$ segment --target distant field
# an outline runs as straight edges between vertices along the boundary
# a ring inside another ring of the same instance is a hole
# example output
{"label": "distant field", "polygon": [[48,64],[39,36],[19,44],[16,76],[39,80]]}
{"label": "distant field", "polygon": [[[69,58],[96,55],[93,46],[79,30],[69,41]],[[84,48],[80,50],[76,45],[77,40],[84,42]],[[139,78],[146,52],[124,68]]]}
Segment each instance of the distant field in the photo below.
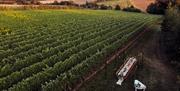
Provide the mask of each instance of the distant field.
{"label": "distant field", "polygon": [[79,9],[80,7],[69,6],[57,5],[13,5],[9,4],[9,5],[4,4],[0,4],[0,10],[29,10],[36,9],[37,11],[37,9],[41,10],[48,9]]}
{"label": "distant field", "polygon": [[131,6],[131,4],[130,0],[108,0],[110,1],[105,1],[97,3],[97,4],[102,5],[100,4],[108,5],[114,7],[117,5],[120,5],[122,9],[123,8],[129,6]]}
{"label": "distant field", "polygon": [[84,75],[86,75],[92,70],[102,64],[104,59],[109,55],[119,48],[131,38],[139,32],[143,30],[145,26],[150,24],[155,21],[160,17],[158,16],[149,15],[137,13],[127,13],[119,11],[83,10],[25,10],[23,11],[0,11],[0,91],[4,90],[11,91],[67,91],[67,89],[73,88],[78,82],[83,80]]}
{"label": "distant field", "polygon": [[121,7],[122,8],[133,5],[134,6],[137,8],[143,10],[141,11],[146,11],[147,6],[155,1],[156,0],[110,0],[108,1],[100,2],[97,4],[102,4],[109,5],[115,7],[116,5],[120,5]]}

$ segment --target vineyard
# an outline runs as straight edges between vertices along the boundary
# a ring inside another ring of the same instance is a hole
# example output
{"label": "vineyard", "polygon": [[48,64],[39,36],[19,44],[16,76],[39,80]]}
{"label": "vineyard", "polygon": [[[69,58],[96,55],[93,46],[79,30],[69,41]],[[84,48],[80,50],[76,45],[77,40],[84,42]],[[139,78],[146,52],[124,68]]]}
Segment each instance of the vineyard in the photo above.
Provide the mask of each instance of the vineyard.
{"label": "vineyard", "polygon": [[127,13],[119,11],[103,11],[99,10],[95,11],[91,10],[27,10],[23,11],[20,10],[16,11],[0,11],[0,91],[66,91],[72,89],[78,83],[83,80],[86,75],[91,71],[105,62],[104,60],[116,50],[121,47],[125,45],[128,40],[132,38],[145,29],[145,26],[149,25],[161,17],[152,15],[133,13]]}

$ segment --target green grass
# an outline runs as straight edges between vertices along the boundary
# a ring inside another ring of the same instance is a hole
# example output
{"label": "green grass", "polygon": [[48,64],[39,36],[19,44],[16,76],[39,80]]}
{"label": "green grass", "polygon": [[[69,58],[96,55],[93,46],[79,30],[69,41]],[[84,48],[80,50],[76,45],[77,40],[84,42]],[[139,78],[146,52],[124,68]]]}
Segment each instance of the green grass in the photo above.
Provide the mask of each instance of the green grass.
{"label": "green grass", "polygon": [[126,42],[138,32],[143,30],[145,26],[150,24],[155,21],[160,17],[151,15],[134,13],[128,13],[119,11],[83,10],[21,10],[13,11],[9,11],[0,11],[0,90],[17,91],[56,91],[67,90],[67,87],[72,87],[78,83],[85,75],[95,67],[97,67],[104,63],[103,60]]}

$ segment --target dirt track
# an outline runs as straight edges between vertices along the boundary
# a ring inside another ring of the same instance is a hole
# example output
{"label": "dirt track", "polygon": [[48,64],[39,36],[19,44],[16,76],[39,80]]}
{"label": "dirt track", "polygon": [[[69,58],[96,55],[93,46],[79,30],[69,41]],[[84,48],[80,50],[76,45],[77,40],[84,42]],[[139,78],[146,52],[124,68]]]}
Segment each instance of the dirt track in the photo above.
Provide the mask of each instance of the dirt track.
{"label": "dirt track", "polygon": [[175,81],[176,83],[176,74],[166,60],[166,55],[162,52],[159,40],[160,32],[160,31],[161,30],[157,29],[149,32],[140,39],[130,50],[126,55],[129,56],[135,56],[142,55],[138,57],[140,58],[138,59],[143,59],[143,65],[138,68],[133,76],[131,76],[128,80],[123,83],[123,86],[118,86],[115,84],[117,80],[114,73],[115,72],[114,69],[118,67],[118,64],[122,63],[119,61],[113,63],[104,70],[94,77],[94,79],[87,83],[82,87],[80,91],[133,91],[133,80],[136,79],[140,80],[141,81],[145,84],[147,85],[147,91],[178,91],[177,88]]}
{"label": "dirt track", "polygon": [[158,30],[151,31],[150,35],[149,35],[139,42],[132,51],[132,53],[139,54],[144,54],[142,55],[143,61],[143,68],[145,69],[139,69],[137,74],[137,78],[141,79],[143,82],[147,84],[148,87],[148,84],[150,88],[148,89],[151,91],[177,91],[176,84],[176,73],[173,69],[169,64],[167,60],[166,55],[164,54],[161,46],[164,46],[160,44],[160,33],[161,33],[160,29],[156,29]]}

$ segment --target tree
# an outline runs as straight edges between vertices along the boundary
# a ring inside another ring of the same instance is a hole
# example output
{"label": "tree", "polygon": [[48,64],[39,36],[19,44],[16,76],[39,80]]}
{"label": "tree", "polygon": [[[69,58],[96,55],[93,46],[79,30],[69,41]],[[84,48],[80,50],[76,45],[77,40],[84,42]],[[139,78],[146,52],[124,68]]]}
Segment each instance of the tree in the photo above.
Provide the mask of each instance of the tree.
{"label": "tree", "polygon": [[149,13],[154,14],[165,14],[165,11],[167,9],[160,6],[158,5],[160,4],[155,3],[151,3],[147,8],[147,10],[145,10]]}
{"label": "tree", "polygon": [[135,6],[129,6],[131,7],[123,8],[123,11],[132,12],[141,12],[141,10],[134,7]]}
{"label": "tree", "polygon": [[115,8],[115,10],[121,10],[120,6],[118,5],[116,5]]}
{"label": "tree", "polygon": [[175,1],[176,0],[156,0],[155,3],[152,3],[148,6],[146,11],[149,13],[154,14],[165,14],[165,12],[169,5],[170,6],[174,6],[176,4]]}
{"label": "tree", "polygon": [[101,6],[100,4],[100,9],[103,10],[107,10],[108,8],[109,7],[103,4]]}

